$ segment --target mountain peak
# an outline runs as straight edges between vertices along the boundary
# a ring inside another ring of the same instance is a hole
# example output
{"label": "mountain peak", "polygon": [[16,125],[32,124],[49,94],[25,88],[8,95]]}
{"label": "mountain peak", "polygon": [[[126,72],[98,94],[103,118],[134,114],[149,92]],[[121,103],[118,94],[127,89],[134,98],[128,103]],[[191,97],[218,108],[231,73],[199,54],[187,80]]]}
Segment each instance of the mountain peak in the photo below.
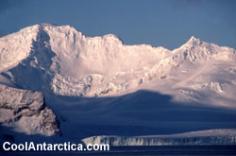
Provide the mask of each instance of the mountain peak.
{"label": "mountain peak", "polygon": [[201,43],[201,40],[195,37],[196,36],[191,36],[190,39],[185,43],[193,45],[197,45]]}
{"label": "mountain peak", "polygon": [[192,35],[186,43],[185,43],[180,47],[175,50],[182,49],[184,48],[185,50],[186,48],[189,49],[187,48],[197,47],[201,45],[202,43],[202,41],[200,39],[193,36]]}

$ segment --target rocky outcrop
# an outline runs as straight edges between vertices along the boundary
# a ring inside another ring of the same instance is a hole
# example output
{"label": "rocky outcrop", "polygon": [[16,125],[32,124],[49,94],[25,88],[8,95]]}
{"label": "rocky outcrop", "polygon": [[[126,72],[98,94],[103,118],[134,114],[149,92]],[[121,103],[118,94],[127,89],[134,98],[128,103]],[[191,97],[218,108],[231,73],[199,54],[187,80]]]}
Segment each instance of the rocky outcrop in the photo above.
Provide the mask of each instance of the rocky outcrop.
{"label": "rocky outcrop", "polygon": [[52,110],[45,105],[44,100],[42,93],[36,91],[32,91],[13,88],[4,85],[0,85],[0,123],[5,126],[12,127],[16,130],[28,134],[39,134],[49,136],[55,135],[58,131],[58,125],[57,127],[56,117]]}

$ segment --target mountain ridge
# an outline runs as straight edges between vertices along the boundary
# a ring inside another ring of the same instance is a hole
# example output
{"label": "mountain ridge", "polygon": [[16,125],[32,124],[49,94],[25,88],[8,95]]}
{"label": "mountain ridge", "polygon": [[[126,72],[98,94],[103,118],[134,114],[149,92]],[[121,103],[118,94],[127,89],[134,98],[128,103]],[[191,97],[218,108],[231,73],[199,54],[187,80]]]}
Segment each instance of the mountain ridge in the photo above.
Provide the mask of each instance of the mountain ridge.
{"label": "mountain ridge", "polygon": [[[214,48],[218,48],[220,47],[214,44],[209,44],[193,36],[191,36],[189,40],[180,47],[173,50],[172,51],[162,47],[154,47],[148,44],[131,45],[127,45],[122,42],[116,35],[112,34],[107,34],[102,36],[88,37],[83,34],[74,28],[68,25],[56,26],[49,24],[43,23],[45,24],[38,24],[24,28],[17,32],[12,34],[1,37],[0,40],[3,44],[2,47],[0,43],[0,46],[2,50],[1,53],[1,58],[2,58],[6,58],[3,56],[6,45],[4,45],[4,41],[9,41],[11,36],[14,38],[18,38],[16,37],[22,34],[21,41],[24,41],[23,37],[28,36],[26,42],[29,41],[28,46],[26,46],[25,50],[20,50],[27,52],[23,56],[19,58],[18,63],[27,57],[29,54],[30,48],[32,47],[32,43],[36,40],[36,36],[42,31],[48,34],[48,35],[54,42],[58,36],[66,40],[70,40],[71,44],[76,44],[74,45],[64,45],[71,47],[76,46],[81,47],[85,46],[85,41],[86,39],[89,45],[93,47],[95,52],[92,53],[91,50],[86,49],[82,51],[83,55],[79,53],[74,53],[72,52],[81,49],[72,49],[66,50],[65,47],[59,46],[63,52],[57,55],[65,55],[65,57],[69,57],[67,55],[71,55],[70,57],[79,57],[80,54],[82,58],[88,57],[92,55],[97,55],[96,47],[104,46],[105,50],[107,47],[108,51],[104,55],[112,55],[109,57],[117,57],[117,54],[110,53],[115,50],[108,45],[114,46],[116,48],[122,46],[129,49],[133,48],[137,51],[139,49],[135,48],[138,46],[140,49],[148,51],[149,50],[153,50],[157,49],[157,53],[159,53],[161,59],[169,55],[174,55],[171,53],[178,53],[178,51],[189,49],[194,49],[194,47],[202,45],[206,48],[210,49],[214,51]],[[221,48],[235,53],[235,49],[224,47]],[[57,48],[52,46],[55,50],[56,54],[59,50]],[[58,32],[57,35],[52,36],[54,32]],[[195,56],[190,56],[193,61]],[[122,48],[119,52],[125,51]],[[13,63],[13,66],[17,64],[17,63]],[[184,54],[185,58],[187,53]],[[63,44],[69,44],[67,42]],[[31,36],[31,40],[29,43],[30,38]],[[19,38],[15,40],[20,40]],[[60,44],[58,43],[56,42],[56,44]],[[1,63],[3,60],[1,59]],[[157,56],[152,55],[155,57]],[[193,53],[190,54],[193,55]],[[20,54],[23,52],[19,53]]]}
{"label": "mountain ridge", "polygon": [[[133,45],[125,45],[119,38],[112,34],[108,34],[103,36],[87,37],[69,25],[60,26],[56,26],[49,24],[40,24],[28,27],[19,30],[16,35],[12,34],[0,38],[0,58],[2,65],[0,65],[0,71],[7,71],[12,68],[16,77],[20,77],[22,81],[18,83],[29,89],[41,89],[38,87],[33,87],[33,80],[27,80],[24,76],[19,76],[19,70],[13,70],[20,66],[31,68],[24,72],[32,71],[31,75],[37,72],[43,81],[38,86],[47,83],[48,90],[52,90],[52,92],[59,95],[82,96],[103,96],[121,94],[141,89],[145,86],[153,83],[152,80],[158,80],[164,82],[167,86],[171,83],[176,83],[180,84],[181,79],[171,82],[166,82],[174,78],[170,78],[166,75],[171,75],[177,70],[191,66],[195,68],[199,68],[199,71],[205,71],[202,68],[207,64],[212,66],[210,62],[231,63],[236,60],[235,49],[220,46],[202,41],[193,36],[184,44],[178,48],[171,51],[162,47],[153,47],[147,44]],[[12,50],[11,38],[13,37],[15,44]],[[187,74],[195,74],[188,70]],[[32,85],[24,84],[26,82]]]}

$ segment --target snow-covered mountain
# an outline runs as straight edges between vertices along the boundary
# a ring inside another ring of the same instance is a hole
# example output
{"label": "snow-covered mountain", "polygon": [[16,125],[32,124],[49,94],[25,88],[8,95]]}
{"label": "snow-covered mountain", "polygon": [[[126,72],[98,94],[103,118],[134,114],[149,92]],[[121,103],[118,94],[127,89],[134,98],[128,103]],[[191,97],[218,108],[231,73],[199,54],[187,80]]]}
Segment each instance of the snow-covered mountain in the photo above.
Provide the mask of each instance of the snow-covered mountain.
{"label": "snow-covered mountain", "polygon": [[[235,63],[236,57],[234,49],[222,47],[204,42],[192,37],[181,47],[172,51],[166,49],[161,47],[152,47],[149,45],[125,45],[115,36],[111,34],[105,35],[101,37],[87,37],[72,27],[68,26],[55,26],[47,24],[37,25],[25,28],[18,32],[1,38],[0,43],[0,47],[1,51],[0,56],[0,71],[5,72],[10,71],[14,83],[26,88],[40,90],[44,87],[48,87],[56,94],[70,96],[105,96],[122,94],[148,86],[152,89],[162,91],[159,86],[154,86],[160,84],[169,85],[173,87],[164,87],[171,91],[175,87],[182,88],[181,92],[185,92],[187,87],[193,91],[197,91],[201,89],[213,91],[220,95],[227,90],[229,86],[236,86],[233,77],[235,74]],[[34,83],[35,79],[30,77],[35,77],[36,74],[40,82]],[[184,84],[192,80],[199,82],[191,82],[191,86]],[[224,77],[215,75],[222,73]],[[29,76],[25,76],[23,69]],[[220,71],[220,67],[224,68]]]}
{"label": "snow-covered mountain", "polygon": [[[4,37],[1,40],[1,65],[1,71],[6,71],[14,66],[17,68],[19,65],[26,66],[32,70],[27,69],[27,71],[38,72],[40,71],[39,76],[43,76],[46,72],[51,79],[49,83],[50,88],[55,93],[60,95],[77,96],[83,95],[86,96],[91,96],[107,94],[119,94],[131,88],[136,88],[142,82],[142,78],[138,78],[142,75],[163,58],[169,54],[168,50],[161,47],[157,48],[154,48],[148,45],[135,45],[131,46],[125,45],[115,36],[110,34],[100,37],[86,37],[75,29],[69,26],[36,25],[31,27],[26,28],[15,34]],[[25,78],[20,76],[23,70],[20,70],[21,73],[14,71],[12,72],[14,76],[20,78],[22,82],[18,82],[22,85],[26,85],[31,82],[29,80],[25,81]],[[31,40],[23,39],[25,34],[30,34]],[[25,88],[31,88],[37,84],[30,84]],[[15,47],[12,47],[12,40],[14,41]],[[15,54],[8,54],[12,52],[13,50]],[[38,89],[42,84],[41,84],[36,87]],[[23,82],[27,82],[27,84],[22,84]],[[8,64],[3,61],[7,60]],[[46,82],[42,82],[43,86]],[[22,51],[22,45],[24,48]]]}
{"label": "snow-covered mountain", "polygon": [[[0,38],[0,84],[7,86],[29,90],[40,91],[44,94],[46,102],[54,109],[60,120],[69,121],[61,124],[62,131],[66,134],[71,134],[67,127],[77,127],[78,123],[86,122],[90,124],[98,123],[115,124],[113,125],[125,124],[156,126],[161,121],[176,122],[171,126],[175,126],[178,118],[173,119],[167,116],[169,112],[174,116],[186,113],[190,115],[187,126],[179,125],[186,128],[190,123],[194,128],[192,121],[196,121],[203,128],[207,128],[215,127],[224,128],[225,124],[231,128],[236,127],[233,119],[236,115],[234,111],[236,107],[236,53],[235,49],[219,46],[215,44],[204,42],[199,39],[192,37],[180,47],[173,50],[169,50],[162,47],[154,47],[145,44],[137,45],[126,45],[119,38],[114,35],[110,34],[102,36],[90,37],[86,36],[72,27],[67,25],[63,26],[56,26],[48,24],[39,24],[22,29],[18,32],[7,35]],[[216,116],[225,116],[219,124],[215,124]],[[139,90],[150,91],[150,94],[157,98],[147,98],[146,92],[139,92]],[[202,123],[204,115],[209,122],[214,121],[213,127],[210,123]],[[185,122],[182,118],[178,122]],[[228,109],[225,112],[220,109]],[[229,108],[233,111],[228,113]],[[96,115],[96,119],[92,117]]]}

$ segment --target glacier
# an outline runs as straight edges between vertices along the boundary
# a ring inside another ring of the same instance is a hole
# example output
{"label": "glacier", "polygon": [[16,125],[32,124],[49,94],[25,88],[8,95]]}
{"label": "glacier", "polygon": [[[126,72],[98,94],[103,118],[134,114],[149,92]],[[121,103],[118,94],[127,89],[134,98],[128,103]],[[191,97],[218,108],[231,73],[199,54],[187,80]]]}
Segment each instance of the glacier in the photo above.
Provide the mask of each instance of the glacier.
{"label": "glacier", "polygon": [[94,136],[86,138],[85,137],[82,141],[86,144],[108,144],[114,147],[117,146],[165,146],[176,145],[180,146],[193,145],[235,145],[236,143],[236,130],[234,129],[216,129],[212,130],[206,130],[198,131],[183,133],[167,135],[162,135],[140,136]]}

